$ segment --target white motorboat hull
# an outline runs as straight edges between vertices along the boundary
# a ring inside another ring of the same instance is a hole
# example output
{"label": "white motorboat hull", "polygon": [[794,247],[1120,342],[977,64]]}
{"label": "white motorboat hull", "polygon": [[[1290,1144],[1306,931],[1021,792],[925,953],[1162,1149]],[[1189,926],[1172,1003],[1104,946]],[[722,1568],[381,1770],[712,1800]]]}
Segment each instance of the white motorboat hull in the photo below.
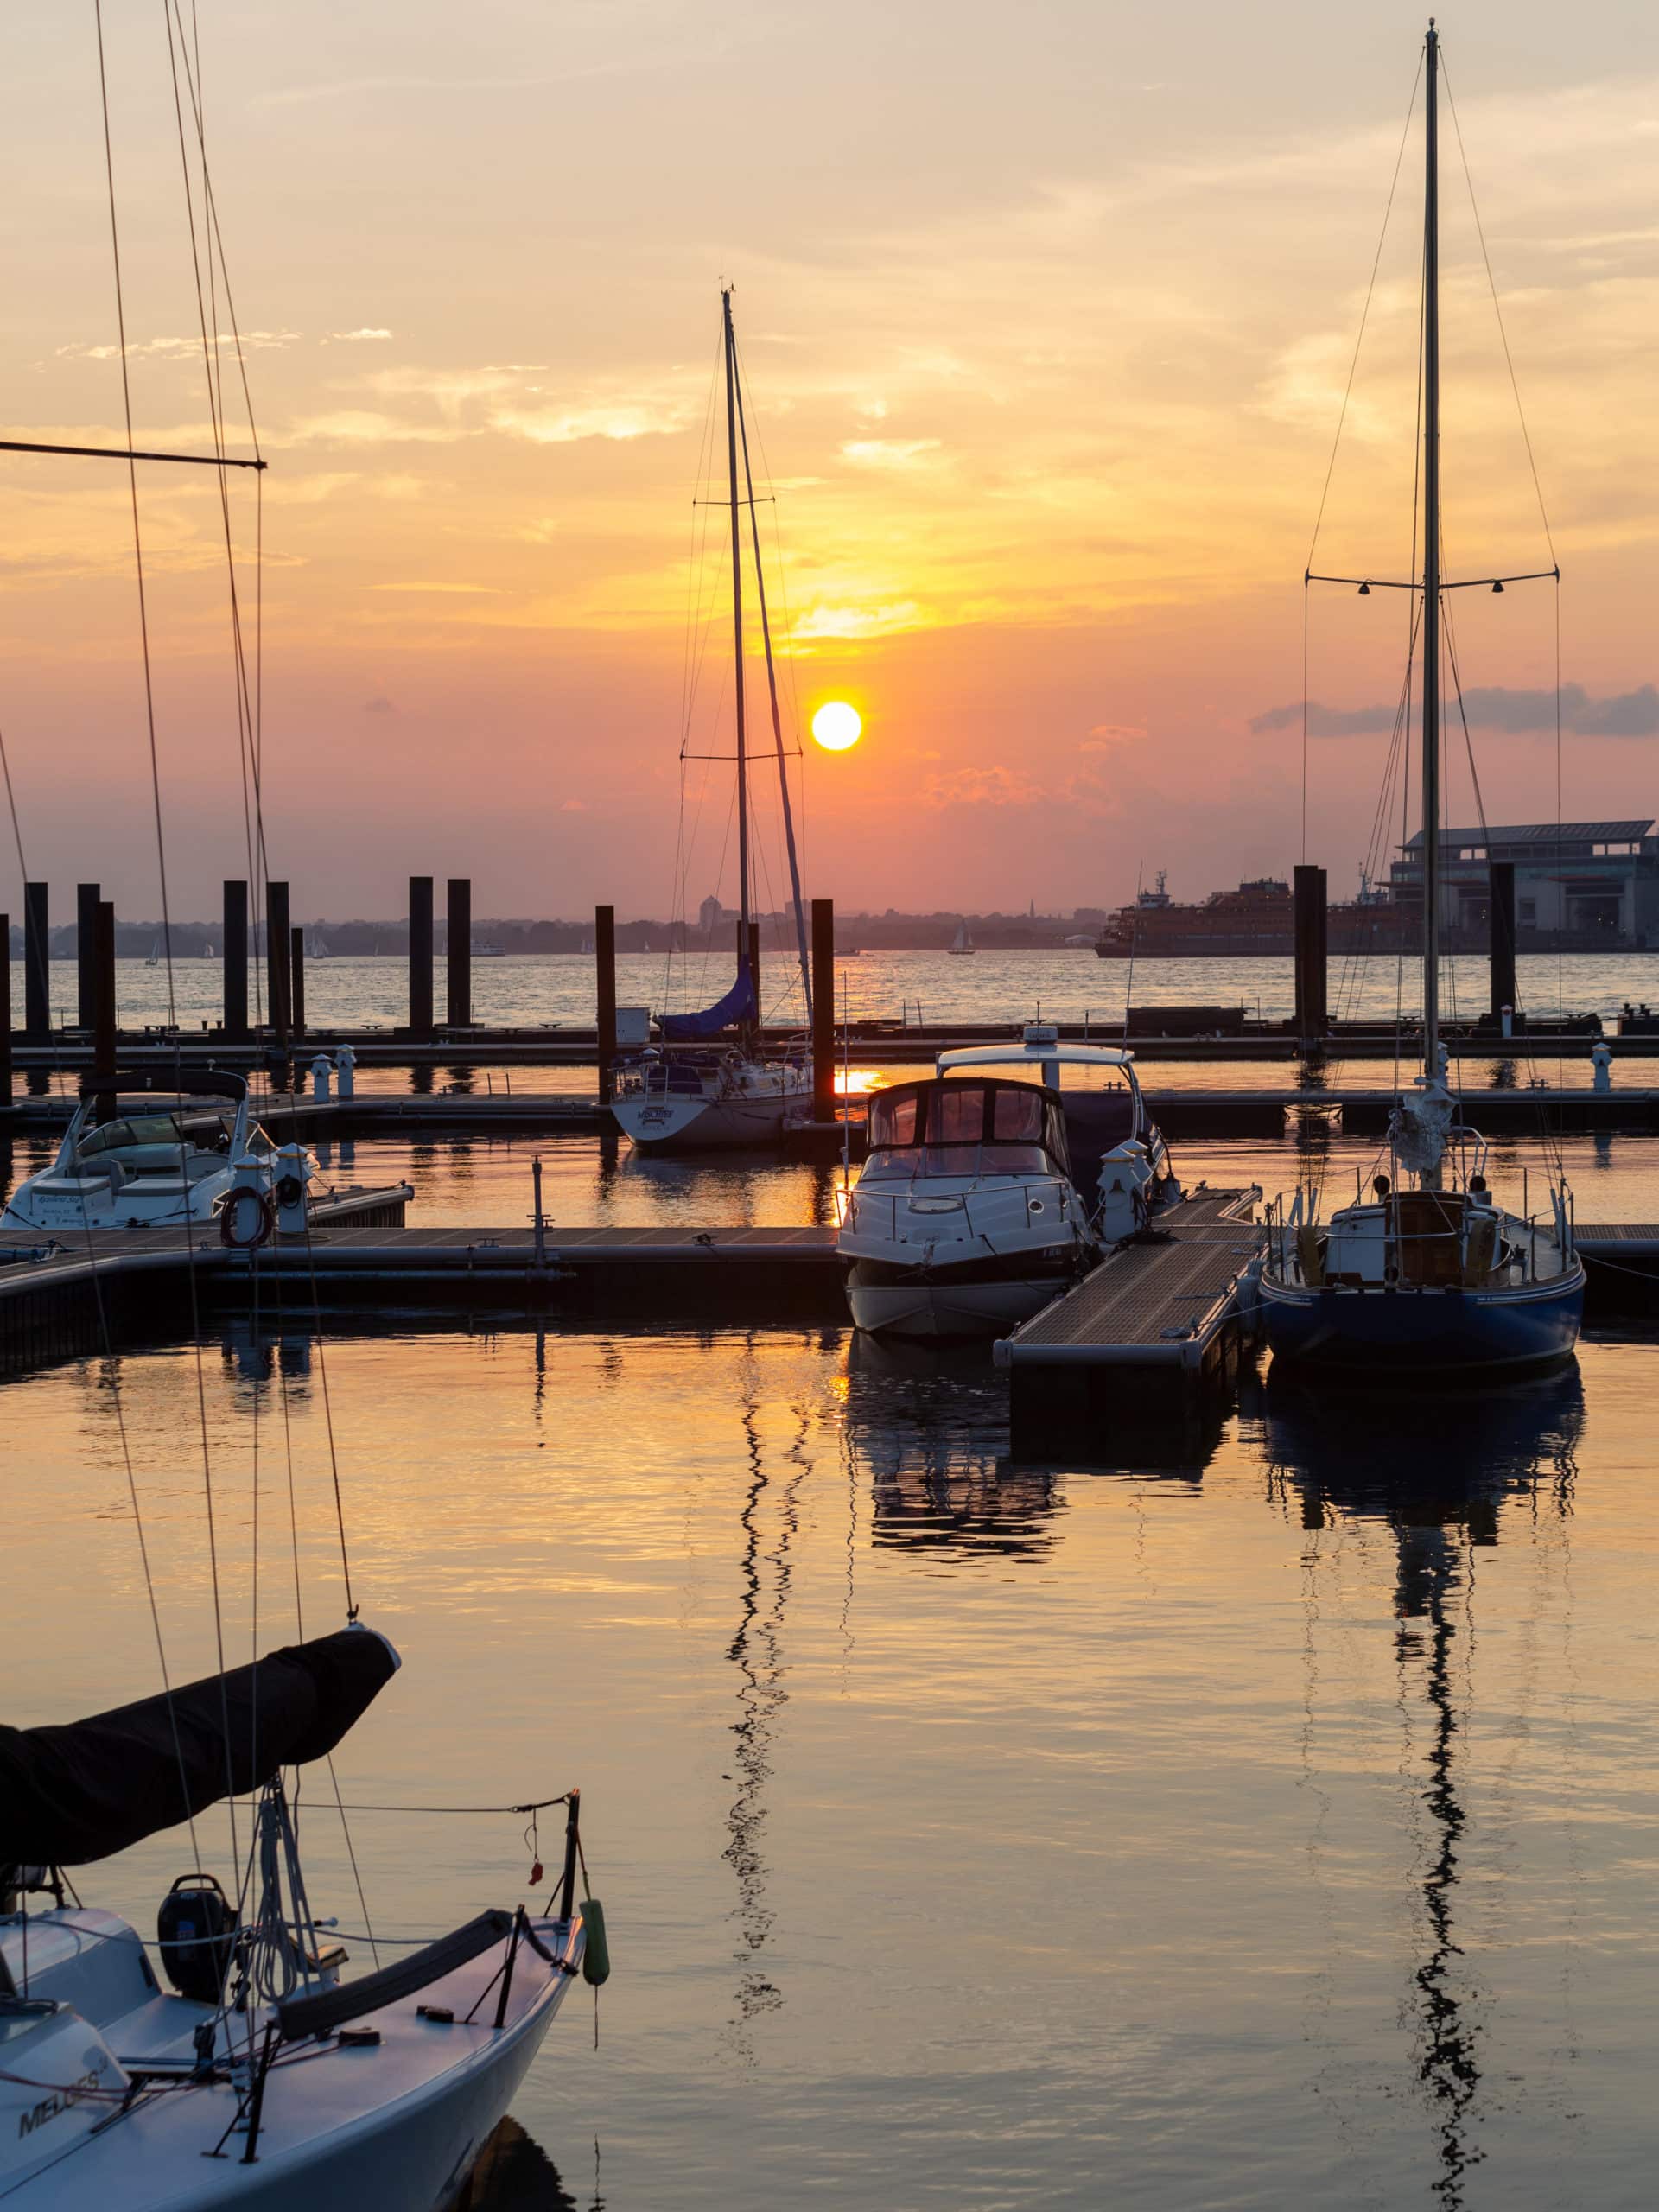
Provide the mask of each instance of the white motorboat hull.
{"label": "white motorboat hull", "polygon": [[1036,1314],[1068,1287],[1071,1278],[1050,1275],[998,1281],[960,1281],[931,1278],[918,1272],[900,1281],[860,1283],[850,1272],[846,1292],[855,1326],[870,1334],[939,1341],[1004,1335]]}
{"label": "white motorboat hull", "polygon": [[113,1193],[107,1180],[96,1179],[91,1191],[78,1190],[75,1180],[47,1170],[21,1184],[0,1217],[0,1230],[51,1234],[70,1234],[133,1228],[154,1229],[213,1221],[234,1179],[229,1170],[200,1179],[184,1192],[175,1184],[169,1190],[151,1192],[133,1183]]}

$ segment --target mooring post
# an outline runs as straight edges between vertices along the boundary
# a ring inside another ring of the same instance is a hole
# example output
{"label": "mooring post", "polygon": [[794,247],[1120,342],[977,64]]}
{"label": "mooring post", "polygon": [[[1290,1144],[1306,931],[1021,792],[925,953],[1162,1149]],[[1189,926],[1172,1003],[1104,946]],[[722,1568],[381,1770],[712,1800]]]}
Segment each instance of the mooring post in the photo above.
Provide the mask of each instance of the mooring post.
{"label": "mooring post", "polygon": [[245,880],[223,880],[222,933],[223,1016],[221,1035],[226,1042],[246,1043],[250,1035],[248,1014],[248,886]]}
{"label": "mooring post", "polygon": [[1325,1040],[1327,1028],[1326,972],[1326,880],[1325,869],[1306,864],[1296,866],[1294,874],[1294,943],[1296,1033],[1304,1045]]}
{"label": "mooring post", "polygon": [[537,1271],[544,1270],[546,1263],[545,1227],[543,1192],[543,1161],[540,1154],[533,1156],[531,1164],[533,1185],[534,1262]]}
{"label": "mooring post", "polygon": [[594,944],[596,965],[596,1036],[599,1102],[601,1107],[610,1103],[613,1095],[613,1065],[616,1053],[616,1009],[617,1001],[614,906],[602,904],[594,908]]}
{"label": "mooring post", "polygon": [[472,1022],[471,978],[471,879],[448,878],[447,885],[447,1020],[451,1027],[465,1027]]}
{"label": "mooring post", "polygon": [[25,1039],[33,1043],[46,1042],[50,1029],[48,885],[37,880],[24,884]]}
{"label": "mooring post", "polygon": [[1515,864],[1510,861],[1489,863],[1489,922],[1491,1012],[1494,1022],[1501,1025],[1504,1012],[1516,1005],[1516,906]]}
{"label": "mooring post", "polygon": [[832,899],[814,898],[810,906],[812,994],[813,1122],[824,1125],[836,1119],[836,1007],[834,944],[834,906]]}
{"label": "mooring post", "polygon": [[290,1014],[292,1035],[297,1039],[304,1036],[306,1027],[304,982],[304,933],[302,926],[290,928],[289,939],[290,950],[289,969]]}
{"label": "mooring post", "polygon": [[569,1795],[558,1917],[568,1925],[573,1917],[575,1904],[575,1891],[579,1851],[580,1791],[573,1787]]}
{"label": "mooring post", "polygon": [[90,1032],[95,1020],[95,962],[94,945],[97,911],[100,898],[100,886],[96,883],[81,883],[77,885],[77,1026]]}
{"label": "mooring post", "polygon": [[265,944],[267,974],[267,1019],[276,1045],[285,1051],[290,1036],[292,1003],[289,987],[290,931],[289,884],[286,881],[266,881]]}
{"label": "mooring post", "polygon": [[[99,901],[94,921],[94,973],[93,1069],[96,1075],[113,1078],[117,1065],[117,1013],[115,980],[115,920],[113,902]],[[113,1092],[105,1095],[99,1110],[106,1115],[113,1110]]]}
{"label": "mooring post", "polygon": [[3,996],[0,998],[0,1109],[10,1114],[12,1105],[12,1004],[10,914],[2,914],[0,918],[0,970],[3,975]]}
{"label": "mooring post", "polygon": [[409,878],[409,1037],[412,1042],[430,1044],[434,1035],[434,880],[430,875]]}

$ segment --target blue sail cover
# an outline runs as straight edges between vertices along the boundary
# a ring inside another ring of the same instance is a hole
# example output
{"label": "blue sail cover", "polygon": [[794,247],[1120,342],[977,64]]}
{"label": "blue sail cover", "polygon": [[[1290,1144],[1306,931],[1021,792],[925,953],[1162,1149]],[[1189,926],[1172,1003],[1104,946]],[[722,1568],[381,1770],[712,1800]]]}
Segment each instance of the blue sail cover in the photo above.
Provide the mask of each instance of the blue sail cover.
{"label": "blue sail cover", "polygon": [[661,1018],[659,1025],[664,1039],[669,1042],[691,1042],[712,1039],[728,1028],[754,1019],[757,1012],[757,999],[748,961],[741,960],[733,988],[714,1006],[697,1013]]}

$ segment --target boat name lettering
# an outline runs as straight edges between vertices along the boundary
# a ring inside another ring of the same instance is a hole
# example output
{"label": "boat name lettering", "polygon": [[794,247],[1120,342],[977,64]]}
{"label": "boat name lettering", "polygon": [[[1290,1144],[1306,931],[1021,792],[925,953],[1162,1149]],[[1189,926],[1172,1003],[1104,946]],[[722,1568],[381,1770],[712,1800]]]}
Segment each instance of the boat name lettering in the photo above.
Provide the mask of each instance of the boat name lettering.
{"label": "boat name lettering", "polygon": [[86,2095],[101,2088],[103,2062],[100,2057],[80,2078],[44,2098],[19,2114],[18,2134],[22,2139],[73,2107]]}

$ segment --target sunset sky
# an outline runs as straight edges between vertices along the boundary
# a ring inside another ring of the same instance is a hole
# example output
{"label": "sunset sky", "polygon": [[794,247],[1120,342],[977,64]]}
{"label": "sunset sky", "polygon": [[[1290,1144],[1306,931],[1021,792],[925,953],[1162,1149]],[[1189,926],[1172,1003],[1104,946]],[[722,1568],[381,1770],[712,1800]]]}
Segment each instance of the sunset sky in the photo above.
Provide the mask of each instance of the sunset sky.
{"label": "sunset sky", "polygon": [[[889,1],[728,10],[670,1],[202,3],[200,20],[208,153],[264,454],[264,718],[269,844],[302,916],[397,915],[409,872],[472,874],[480,915],[668,912],[673,901],[688,577],[722,278],[730,281],[769,491],[763,525],[791,709],[846,697],[867,719],[855,750],[806,762],[808,887],[851,908],[1115,905],[1156,868],[1186,897],[1301,857],[1302,571],[1411,88],[1424,19],[1417,9]],[[1446,54],[1560,563],[1567,816],[1659,812],[1655,337],[1659,312],[1659,15],[1637,6],[1484,0],[1442,16]],[[5,728],[28,860],[66,916],[76,876],[99,876],[125,915],[158,911],[126,474],[114,463],[0,455]],[[0,345],[0,414],[11,436],[118,442],[121,399],[92,6],[29,0],[11,14],[0,148],[11,238]],[[243,838],[221,520],[213,474],[149,467],[139,480],[174,913],[211,912]],[[150,0],[105,0],[136,437],[200,450],[210,435],[162,9]],[[1454,575],[1548,565],[1484,270],[1448,126],[1446,238],[1447,550]],[[1322,565],[1398,575],[1408,556],[1421,181],[1413,133],[1320,544]],[[1367,847],[1403,643],[1402,595],[1325,593],[1313,608],[1308,851],[1345,895]],[[1457,607],[1489,816],[1554,817],[1554,593],[1537,585]],[[716,885],[724,798],[707,799],[687,886],[690,906]],[[232,486],[245,603],[253,594],[251,479]],[[709,643],[695,732],[711,737],[721,701],[720,640]]]}

